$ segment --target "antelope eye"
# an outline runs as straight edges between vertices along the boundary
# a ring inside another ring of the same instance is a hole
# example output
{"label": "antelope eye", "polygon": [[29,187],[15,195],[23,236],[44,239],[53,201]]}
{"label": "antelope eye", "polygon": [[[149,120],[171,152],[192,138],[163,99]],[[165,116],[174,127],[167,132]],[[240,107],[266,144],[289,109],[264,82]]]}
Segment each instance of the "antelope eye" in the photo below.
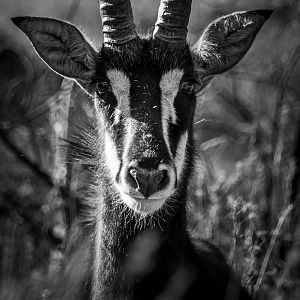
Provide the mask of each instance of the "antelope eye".
{"label": "antelope eye", "polygon": [[97,89],[97,91],[100,95],[105,93],[109,91],[110,90],[110,86],[109,82],[105,81],[100,81],[102,82],[98,82],[96,85]]}
{"label": "antelope eye", "polygon": [[188,94],[192,94],[192,93],[194,89],[194,82],[189,81],[185,81],[181,83],[181,90],[187,93]]}

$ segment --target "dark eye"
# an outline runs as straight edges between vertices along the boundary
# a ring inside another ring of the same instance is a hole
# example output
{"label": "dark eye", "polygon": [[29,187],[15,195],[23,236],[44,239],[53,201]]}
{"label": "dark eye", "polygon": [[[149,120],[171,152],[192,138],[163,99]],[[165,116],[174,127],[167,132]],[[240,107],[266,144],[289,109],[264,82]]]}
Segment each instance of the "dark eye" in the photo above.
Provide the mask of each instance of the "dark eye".
{"label": "dark eye", "polygon": [[96,85],[97,89],[97,92],[101,95],[109,91],[110,90],[110,86],[109,82],[105,81],[100,81],[102,82],[98,82]]}
{"label": "dark eye", "polygon": [[182,82],[180,87],[181,89],[181,90],[190,95],[190,93],[191,95],[194,89],[194,82],[190,81],[185,81],[183,82]]}

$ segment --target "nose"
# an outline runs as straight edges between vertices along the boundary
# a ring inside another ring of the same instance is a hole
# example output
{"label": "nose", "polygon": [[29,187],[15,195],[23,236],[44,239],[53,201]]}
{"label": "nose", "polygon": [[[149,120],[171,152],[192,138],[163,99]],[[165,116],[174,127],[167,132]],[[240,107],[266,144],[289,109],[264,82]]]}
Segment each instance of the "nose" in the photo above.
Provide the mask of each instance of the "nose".
{"label": "nose", "polygon": [[157,170],[149,169],[138,167],[132,167],[127,170],[126,181],[129,186],[135,189],[141,193],[146,199],[153,194],[165,188],[168,184],[170,180],[167,170]]}

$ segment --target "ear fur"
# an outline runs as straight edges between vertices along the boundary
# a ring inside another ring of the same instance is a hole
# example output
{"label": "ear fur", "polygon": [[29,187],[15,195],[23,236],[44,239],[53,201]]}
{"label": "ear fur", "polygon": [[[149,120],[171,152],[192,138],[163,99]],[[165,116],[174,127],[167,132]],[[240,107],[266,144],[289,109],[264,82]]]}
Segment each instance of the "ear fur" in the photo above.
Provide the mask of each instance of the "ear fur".
{"label": "ear fur", "polygon": [[94,73],[96,68],[97,53],[93,48],[86,40],[80,31],[72,24],[59,20],[51,18],[33,17],[24,17],[26,16],[12,18],[13,23],[24,32],[30,40],[34,48],[41,58],[45,61],[48,66],[56,72],[65,77],[77,80],[82,84],[89,81]]}
{"label": "ear fur", "polygon": [[202,81],[209,81],[209,78],[213,75],[224,72],[230,69],[240,61],[251,46],[257,34],[266,20],[269,18],[272,12],[271,10],[257,10],[255,11],[250,11],[238,12],[224,16],[214,21],[207,27],[199,40],[194,47],[193,52],[196,72]]}

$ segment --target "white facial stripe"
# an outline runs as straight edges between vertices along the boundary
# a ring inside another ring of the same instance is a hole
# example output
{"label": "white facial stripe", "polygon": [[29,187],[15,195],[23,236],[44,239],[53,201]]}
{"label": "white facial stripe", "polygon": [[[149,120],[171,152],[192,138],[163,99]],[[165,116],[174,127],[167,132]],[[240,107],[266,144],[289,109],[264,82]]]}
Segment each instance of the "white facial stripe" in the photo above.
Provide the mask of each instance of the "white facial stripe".
{"label": "white facial stripe", "polygon": [[172,123],[176,124],[176,113],[174,105],[174,100],[177,94],[179,89],[179,85],[183,75],[183,70],[176,68],[176,69],[169,71],[163,75],[162,76],[160,83],[160,87],[162,95],[162,104],[163,110],[166,115],[166,116],[171,117]]}
{"label": "white facial stripe", "polygon": [[112,91],[114,94],[117,100],[118,105],[115,111],[115,124],[119,123],[121,112],[125,118],[131,117],[130,116],[130,102],[129,104],[130,96],[130,83],[129,79],[123,72],[119,70],[113,69],[114,70],[109,70],[107,73],[108,78],[109,78],[112,89]]}
{"label": "white facial stripe", "polygon": [[175,157],[174,162],[177,172],[177,177],[179,180],[184,166],[185,156],[186,149],[188,138],[188,133],[186,130],[180,137],[177,147],[176,153]]}
{"label": "white facial stripe", "polygon": [[119,170],[121,164],[118,157],[116,148],[114,143],[112,139],[109,134],[110,133],[105,132],[105,146],[106,162],[107,166],[111,173],[113,177],[115,177]]}
{"label": "white facial stripe", "polygon": [[183,70],[177,68],[168,72],[163,74],[160,82],[160,86],[162,97],[161,101],[162,119],[163,135],[170,154],[171,154],[168,133],[168,123],[170,118],[173,124],[176,124],[176,113],[174,105],[174,101],[179,89],[179,85],[183,75]]}

